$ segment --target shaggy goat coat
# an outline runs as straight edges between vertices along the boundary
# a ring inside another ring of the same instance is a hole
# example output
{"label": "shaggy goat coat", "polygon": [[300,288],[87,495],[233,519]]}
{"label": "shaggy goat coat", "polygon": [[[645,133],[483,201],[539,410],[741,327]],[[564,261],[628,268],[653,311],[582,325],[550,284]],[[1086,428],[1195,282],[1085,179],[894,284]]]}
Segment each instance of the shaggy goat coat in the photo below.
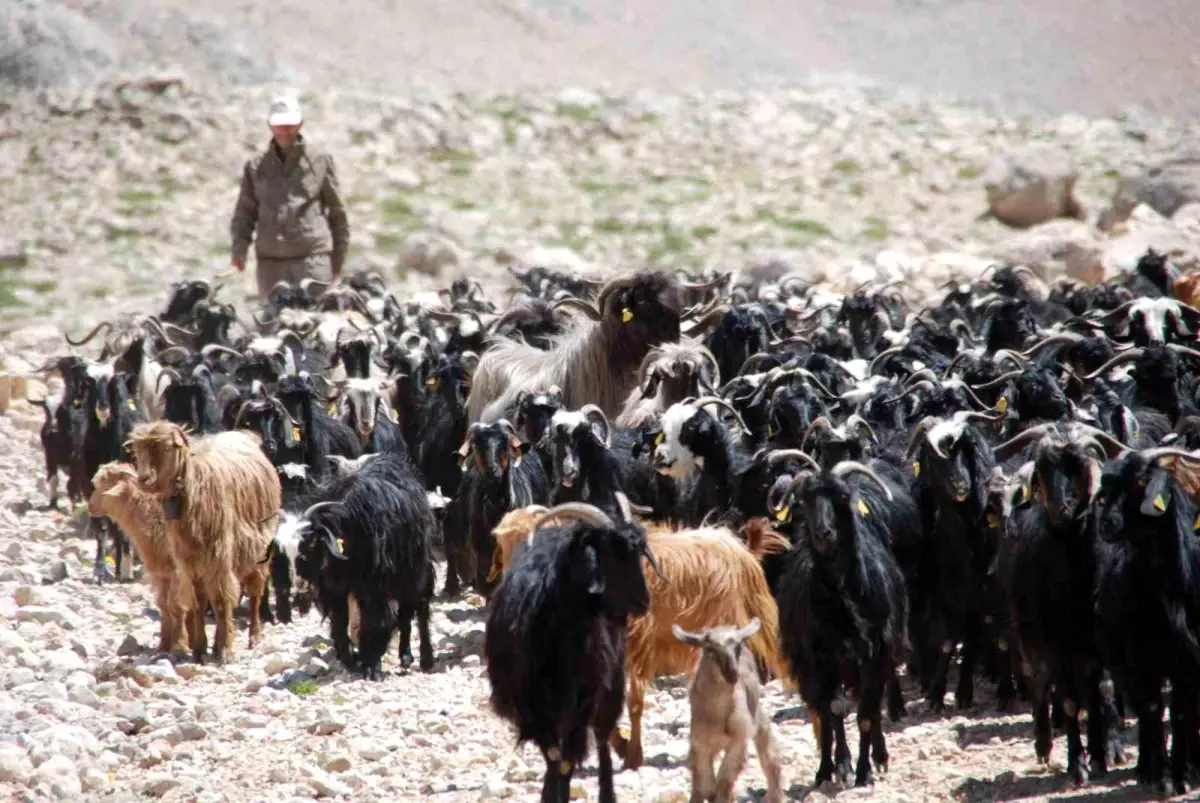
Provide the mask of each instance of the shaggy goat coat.
{"label": "shaggy goat coat", "polygon": [[172,539],[167,535],[167,524],[160,500],[139,488],[137,481],[137,472],[129,465],[109,462],[99,469],[93,479],[94,490],[88,502],[89,516],[110,518],[128,535],[142,562],[155,593],[156,603],[161,614],[159,652],[183,652],[187,643],[187,617],[194,605],[193,594],[189,578],[178,564]]}
{"label": "shaggy goat coat", "polygon": [[250,599],[250,647],[260,637],[259,603],[264,592],[270,565],[260,562],[274,536],[274,515],[281,507],[281,491],[277,472],[265,457],[256,438],[244,432],[225,432],[190,443],[181,427],[163,421],[137,427],[131,438],[142,484],[167,505],[177,498],[180,518],[167,521],[176,556],[193,584],[196,604],[188,627],[194,658],[200,659],[207,647],[203,616],[209,603],[217,614],[217,634],[212,653],[220,661],[233,650],[233,611],[244,591]]}
{"label": "shaggy goat coat", "polygon": [[[652,525],[647,531],[647,542],[666,578],[664,582],[643,559],[643,570],[650,593],[650,606],[647,614],[630,620],[627,653],[629,684],[627,701],[631,723],[628,747],[623,740],[614,746],[623,754],[625,767],[637,767],[642,763],[641,722],[646,687],[657,676],[692,673],[700,654],[698,648],[679,641],[672,632],[672,623],[692,632],[728,623],[744,626],[757,616],[763,627],[746,643],[777,677],[787,677],[779,643],[777,607],[758,559],[728,528],[712,528],[678,531]],[[496,543],[490,576],[497,577],[508,567],[519,546],[528,540],[531,526],[545,508],[531,506],[509,512],[495,529]]]}

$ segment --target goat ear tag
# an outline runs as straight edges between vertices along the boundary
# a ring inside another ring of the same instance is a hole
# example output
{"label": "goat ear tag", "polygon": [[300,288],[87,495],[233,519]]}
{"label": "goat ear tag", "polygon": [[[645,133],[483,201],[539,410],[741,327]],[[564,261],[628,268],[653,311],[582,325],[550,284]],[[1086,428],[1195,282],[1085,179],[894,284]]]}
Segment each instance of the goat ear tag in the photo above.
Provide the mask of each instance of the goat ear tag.
{"label": "goat ear tag", "polygon": [[659,432],[655,439],[655,445],[661,445],[664,441],[665,437],[664,433]]}
{"label": "goat ear tag", "polygon": [[298,442],[302,440],[302,435],[300,427],[292,426],[292,439]]}
{"label": "goat ear tag", "polygon": [[785,521],[789,518],[790,514],[790,506],[784,506],[784,507],[775,512],[775,518],[781,522]]}
{"label": "goat ear tag", "polygon": [[1000,525],[1000,517],[993,513],[989,513],[987,517],[987,523],[989,528],[998,528]]}
{"label": "goat ear tag", "polygon": [[627,307],[621,309],[621,318],[623,323],[627,323],[631,321],[634,317],[632,311]]}
{"label": "goat ear tag", "polygon": [[1166,512],[1169,506],[1169,485],[1172,480],[1170,476],[1165,470],[1159,469],[1154,472],[1146,488],[1140,511],[1143,515],[1152,516],[1161,516]]}
{"label": "goat ear tag", "polygon": [[866,503],[863,500],[859,499],[857,503],[857,507],[858,511],[861,515],[865,517],[870,515],[870,510]]}
{"label": "goat ear tag", "polygon": [[131,410],[136,411],[136,404],[134,400],[130,399],[126,403],[127,408]]}
{"label": "goat ear tag", "polygon": [[337,547],[339,552],[344,552],[344,543],[343,539],[339,538],[336,541]]}
{"label": "goat ear tag", "polygon": [[920,477],[920,461],[913,461],[912,465],[914,477]]}
{"label": "goat ear tag", "polygon": [[995,407],[996,410],[1001,413],[1005,413],[1008,408],[1008,404],[1006,396],[1001,396],[998,400]]}

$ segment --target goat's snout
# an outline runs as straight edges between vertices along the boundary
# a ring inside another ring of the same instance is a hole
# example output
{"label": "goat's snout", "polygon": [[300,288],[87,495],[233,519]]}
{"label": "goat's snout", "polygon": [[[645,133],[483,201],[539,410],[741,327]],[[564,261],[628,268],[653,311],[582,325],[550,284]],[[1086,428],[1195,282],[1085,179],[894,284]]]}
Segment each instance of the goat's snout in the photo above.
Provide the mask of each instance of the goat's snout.
{"label": "goat's snout", "polygon": [[154,485],[156,478],[156,473],[151,470],[150,471],[140,472],[138,474],[138,483],[144,487],[151,487]]}
{"label": "goat's snout", "polygon": [[96,418],[103,426],[107,424],[111,416],[111,412],[107,406],[101,406],[97,405],[95,412]]}

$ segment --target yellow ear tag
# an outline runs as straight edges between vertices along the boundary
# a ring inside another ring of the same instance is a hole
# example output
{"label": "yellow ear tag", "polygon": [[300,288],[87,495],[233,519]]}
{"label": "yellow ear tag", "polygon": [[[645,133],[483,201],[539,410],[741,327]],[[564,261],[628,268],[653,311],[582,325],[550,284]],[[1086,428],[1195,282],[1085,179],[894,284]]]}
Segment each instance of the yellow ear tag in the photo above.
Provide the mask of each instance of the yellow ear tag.
{"label": "yellow ear tag", "polygon": [[915,477],[920,477],[920,465],[919,461],[914,461],[912,464],[913,472]]}
{"label": "yellow ear tag", "polygon": [[327,407],[327,409],[330,415],[336,415],[337,410],[337,406],[335,402],[330,402]]}
{"label": "yellow ear tag", "polygon": [[302,441],[302,436],[301,429],[297,426],[292,426],[292,437],[294,441]]}
{"label": "yellow ear tag", "polygon": [[1153,503],[1156,510],[1162,512],[1166,510],[1167,504],[1163,496],[1161,494],[1156,496]]}
{"label": "yellow ear tag", "polygon": [[1028,485],[1021,485],[1021,501],[1024,502],[1028,501],[1030,498],[1030,489]]}
{"label": "yellow ear tag", "polygon": [[779,510],[775,514],[775,518],[779,521],[786,521],[790,514],[790,506],[785,506]]}
{"label": "yellow ear tag", "polygon": [[990,528],[996,528],[1000,526],[1000,518],[995,514],[988,514],[987,519],[987,523]]}
{"label": "yellow ear tag", "polygon": [[438,379],[432,376],[427,378],[424,383],[426,387],[433,388],[438,388]]}
{"label": "yellow ear tag", "polygon": [[339,551],[344,551],[344,542],[342,538],[336,539],[337,546]]}
{"label": "yellow ear tag", "polygon": [[398,414],[394,409],[390,409],[390,416],[393,423],[398,423]]}
{"label": "yellow ear tag", "polygon": [[659,445],[662,444],[665,438],[664,433],[661,432],[657,434],[655,441],[655,445]]}
{"label": "yellow ear tag", "polygon": [[631,321],[634,317],[632,311],[628,308],[623,308],[621,311],[621,318],[623,323],[627,323]]}
{"label": "yellow ear tag", "polygon": [[865,502],[860,499],[857,504],[858,511],[863,517],[869,516],[870,512],[869,508]]}
{"label": "yellow ear tag", "polygon": [[136,411],[136,404],[134,400],[130,399],[126,403],[127,408],[131,410]]}
{"label": "yellow ear tag", "polygon": [[1193,523],[1193,531],[1200,530],[1200,513],[1198,513]]}
{"label": "yellow ear tag", "polygon": [[998,412],[1002,413],[1006,412],[1008,406],[1007,397],[1001,396],[997,402],[995,408]]}
{"label": "yellow ear tag", "polygon": [[771,425],[769,424],[767,429],[767,433],[769,437],[774,435],[776,432],[775,428]]}

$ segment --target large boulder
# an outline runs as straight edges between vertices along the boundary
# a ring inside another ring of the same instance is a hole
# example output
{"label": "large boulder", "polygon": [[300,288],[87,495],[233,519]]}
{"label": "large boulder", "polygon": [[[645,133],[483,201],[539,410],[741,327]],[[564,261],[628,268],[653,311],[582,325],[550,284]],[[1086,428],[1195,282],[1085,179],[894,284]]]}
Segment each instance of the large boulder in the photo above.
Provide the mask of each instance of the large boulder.
{"label": "large boulder", "polygon": [[1066,269],[1067,275],[1088,283],[1099,282],[1134,269],[1142,256],[1150,249],[1165,255],[1176,268],[1185,272],[1200,268],[1200,232],[1180,228],[1146,205],[1137,205],[1127,220],[1114,226],[1107,234],[1090,243],[1078,243],[1069,251]]}
{"label": "large boulder", "polygon": [[71,4],[44,2],[40,0],[18,0],[6,3],[5,13],[0,16],[0,80],[24,87],[43,87],[92,81],[117,64],[119,57],[118,43],[102,29],[82,14],[72,9]]}
{"label": "large boulder", "polygon": [[1024,228],[1059,218],[1084,218],[1084,211],[1074,195],[1074,188],[1078,175],[1067,156],[1056,150],[1038,144],[997,156],[984,172],[983,181],[991,214],[1007,225]]}
{"label": "large boulder", "polygon": [[1100,226],[1107,229],[1127,219],[1137,205],[1144,204],[1166,217],[1171,217],[1187,204],[1200,201],[1200,139],[1190,139],[1183,142],[1167,157],[1142,172],[1121,178],[1109,209],[1101,217]]}

